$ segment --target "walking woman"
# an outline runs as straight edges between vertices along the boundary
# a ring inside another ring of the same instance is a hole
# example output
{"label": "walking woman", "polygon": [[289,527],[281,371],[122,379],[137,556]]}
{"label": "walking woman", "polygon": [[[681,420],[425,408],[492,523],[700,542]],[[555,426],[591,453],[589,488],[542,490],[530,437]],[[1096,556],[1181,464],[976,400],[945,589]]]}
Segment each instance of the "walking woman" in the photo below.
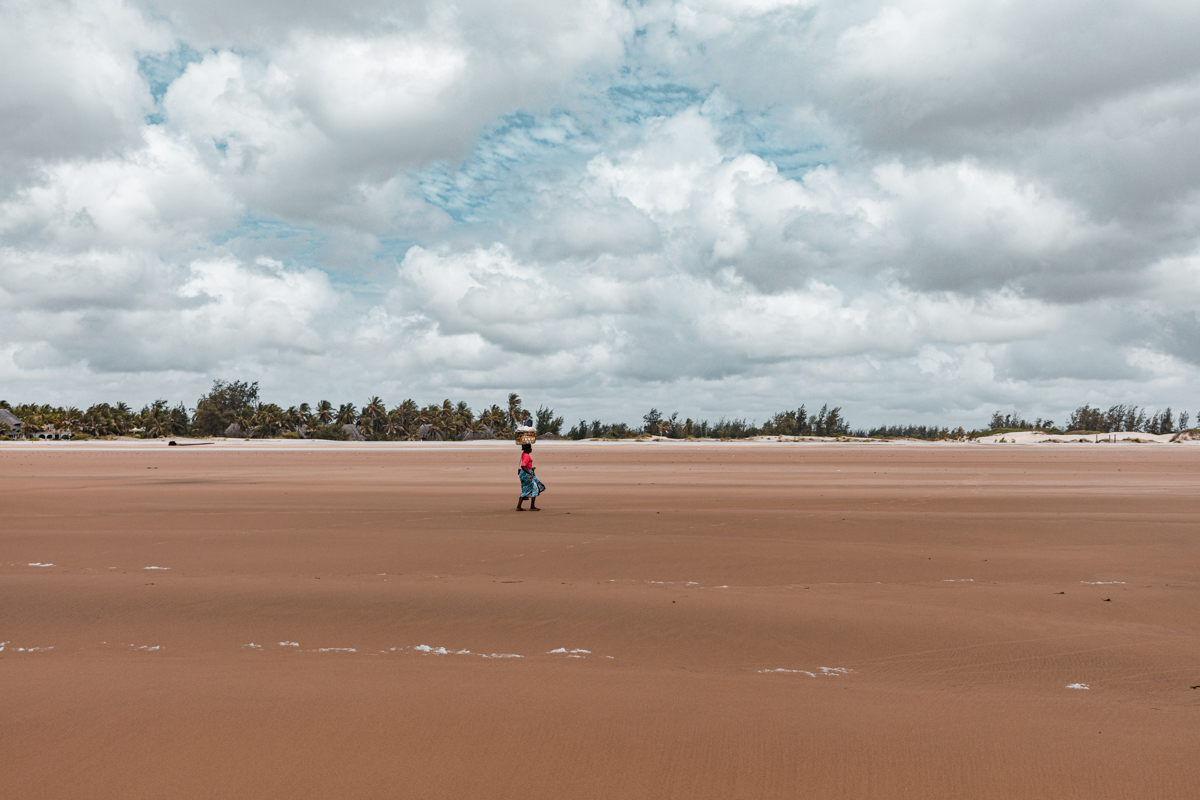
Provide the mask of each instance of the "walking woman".
{"label": "walking woman", "polygon": [[545,487],[536,476],[531,455],[532,445],[527,443],[522,445],[522,455],[518,472],[521,485],[521,491],[516,508],[517,511],[524,511],[523,505],[526,498],[530,498],[530,510],[539,511],[536,505],[536,499],[540,493],[544,491]]}

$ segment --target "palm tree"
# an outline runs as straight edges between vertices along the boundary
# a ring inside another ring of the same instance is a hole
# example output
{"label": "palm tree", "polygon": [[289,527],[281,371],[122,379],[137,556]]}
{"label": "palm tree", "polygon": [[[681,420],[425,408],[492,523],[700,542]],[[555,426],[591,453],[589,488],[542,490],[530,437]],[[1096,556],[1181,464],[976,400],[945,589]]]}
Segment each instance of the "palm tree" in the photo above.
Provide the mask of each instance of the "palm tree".
{"label": "palm tree", "polygon": [[433,403],[422,408],[419,412],[417,418],[418,425],[429,425],[440,434],[442,433],[440,421],[441,412],[441,408]]}
{"label": "palm tree", "polygon": [[334,419],[334,413],[332,404],[327,400],[320,400],[317,405],[315,414],[316,418],[321,425],[329,425]]}
{"label": "palm tree", "polygon": [[253,438],[254,426],[253,420],[254,416],[254,412],[252,408],[248,406],[240,411],[235,417],[234,422],[247,438]]}
{"label": "palm tree", "polygon": [[109,436],[121,434],[125,429],[124,423],[120,418],[116,409],[105,403],[90,407],[84,416],[85,420],[85,430],[96,436]]}
{"label": "palm tree", "polygon": [[267,403],[258,403],[255,408],[252,420],[255,426],[255,434],[261,434],[263,438],[273,438],[277,433],[284,416],[282,409],[278,405]]}
{"label": "palm tree", "polygon": [[502,433],[506,430],[506,416],[504,411],[497,405],[493,404],[490,408],[482,412],[479,417],[480,422],[489,427],[494,434],[498,435]]}
{"label": "palm tree", "polygon": [[523,422],[525,418],[521,398],[515,393],[510,393],[508,397],[508,420],[512,427],[515,427]]}
{"label": "palm tree", "polygon": [[336,417],[336,421],[339,425],[354,424],[358,421],[358,416],[356,407],[351,403],[339,405]]}
{"label": "palm tree", "polygon": [[159,399],[149,406],[143,408],[140,415],[142,428],[145,435],[154,438],[165,436],[171,434],[170,421],[171,423],[166,401]]}
{"label": "palm tree", "polygon": [[171,426],[173,435],[184,435],[188,433],[190,428],[190,420],[187,408],[182,402],[173,407],[170,412]]}
{"label": "palm tree", "polygon": [[454,407],[451,416],[452,424],[455,438],[465,431],[471,431],[476,429],[474,414],[472,410],[465,401],[459,401]]}
{"label": "palm tree", "polygon": [[364,415],[372,418],[381,417],[386,413],[386,407],[382,400],[377,396],[373,396],[363,410]]}
{"label": "palm tree", "polygon": [[250,410],[249,423],[253,432],[251,437],[269,438],[269,430],[266,424],[267,408],[265,403],[259,402],[254,405]]}
{"label": "palm tree", "polygon": [[397,418],[401,433],[407,438],[414,438],[416,435],[416,429],[420,412],[418,405],[411,399],[406,399],[394,409],[391,415]]}
{"label": "palm tree", "polygon": [[368,422],[373,439],[377,432],[380,432],[382,427],[382,420],[386,418],[387,414],[386,407],[382,400],[377,396],[373,396],[368,403],[363,409],[362,416]]}
{"label": "palm tree", "polygon": [[156,438],[166,436],[170,434],[169,420],[166,415],[159,412],[153,412],[143,421],[143,426],[145,430],[145,434],[152,438]]}
{"label": "palm tree", "polygon": [[398,408],[386,415],[383,422],[382,432],[386,439],[390,441],[395,440],[405,433],[405,427],[403,419]]}
{"label": "palm tree", "polygon": [[126,434],[129,430],[132,413],[131,408],[124,402],[118,402],[113,409],[113,416],[115,433],[122,435]]}

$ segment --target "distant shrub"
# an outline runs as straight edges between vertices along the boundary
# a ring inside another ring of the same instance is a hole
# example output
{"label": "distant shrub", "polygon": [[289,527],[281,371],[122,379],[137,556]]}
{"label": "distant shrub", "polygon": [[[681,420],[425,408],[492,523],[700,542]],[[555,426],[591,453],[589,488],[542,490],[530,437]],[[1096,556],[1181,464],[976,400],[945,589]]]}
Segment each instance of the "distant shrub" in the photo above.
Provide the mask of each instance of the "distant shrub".
{"label": "distant shrub", "polygon": [[[1029,432],[1035,430],[1027,428],[992,428],[985,430],[978,430],[972,431],[967,435],[973,439],[996,435],[1000,435],[1019,432]],[[1064,431],[1057,428],[1038,428],[1036,432],[1053,435],[1064,435]]]}
{"label": "distant shrub", "polygon": [[338,425],[322,425],[313,427],[307,431],[308,438],[312,439],[345,441],[350,441],[350,436]]}
{"label": "distant shrub", "polygon": [[871,429],[864,434],[860,433],[866,437],[883,439],[890,438],[906,438],[928,440],[936,440],[954,438],[948,427],[908,425],[893,425],[889,426],[881,426]]}

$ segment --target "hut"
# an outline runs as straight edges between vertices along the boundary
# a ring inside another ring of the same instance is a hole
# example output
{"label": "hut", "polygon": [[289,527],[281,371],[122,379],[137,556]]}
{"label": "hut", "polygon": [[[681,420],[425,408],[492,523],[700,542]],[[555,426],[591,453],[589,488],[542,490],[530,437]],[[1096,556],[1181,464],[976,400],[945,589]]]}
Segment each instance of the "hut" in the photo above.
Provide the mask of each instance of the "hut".
{"label": "hut", "polygon": [[14,414],[8,409],[0,409],[0,425],[7,425],[10,430],[10,436],[17,438],[21,436],[25,424]]}
{"label": "hut", "polygon": [[468,430],[461,433],[458,437],[460,441],[491,440],[496,438],[494,433],[490,427],[486,426],[481,426],[480,430],[474,431]]}

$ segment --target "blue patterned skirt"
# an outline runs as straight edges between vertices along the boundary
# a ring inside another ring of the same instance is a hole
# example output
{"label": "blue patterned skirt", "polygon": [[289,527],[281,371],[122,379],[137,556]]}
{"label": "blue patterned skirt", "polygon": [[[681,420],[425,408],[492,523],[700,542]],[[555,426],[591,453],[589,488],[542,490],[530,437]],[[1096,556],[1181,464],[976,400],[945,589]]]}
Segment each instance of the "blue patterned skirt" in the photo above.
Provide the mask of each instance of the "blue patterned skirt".
{"label": "blue patterned skirt", "polygon": [[526,470],[519,468],[518,473],[521,485],[521,498],[535,498],[545,491],[545,487],[535,474]]}

